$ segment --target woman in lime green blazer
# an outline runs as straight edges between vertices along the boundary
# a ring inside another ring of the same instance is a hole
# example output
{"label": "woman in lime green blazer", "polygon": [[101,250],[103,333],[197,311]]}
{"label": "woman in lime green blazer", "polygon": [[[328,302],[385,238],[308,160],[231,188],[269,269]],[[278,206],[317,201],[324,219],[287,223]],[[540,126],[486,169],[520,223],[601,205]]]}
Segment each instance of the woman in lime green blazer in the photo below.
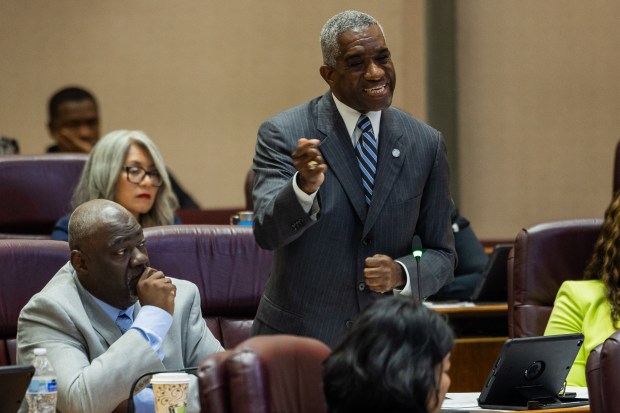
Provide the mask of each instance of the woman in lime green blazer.
{"label": "woman in lime green blazer", "polygon": [[587,358],[591,350],[601,343],[619,328],[620,312],[620,192],[618,192],[607,209],[602,227],[595,245],[593,256],[584,273],[584,280],[578,281],[565,281],[561,286],[556,297],[551,315],[544,334],[549,335],[572,333],[583,333],[585,338],[584,343],[567,377],[567,385],[586,387],[586,378],[585,369]]}

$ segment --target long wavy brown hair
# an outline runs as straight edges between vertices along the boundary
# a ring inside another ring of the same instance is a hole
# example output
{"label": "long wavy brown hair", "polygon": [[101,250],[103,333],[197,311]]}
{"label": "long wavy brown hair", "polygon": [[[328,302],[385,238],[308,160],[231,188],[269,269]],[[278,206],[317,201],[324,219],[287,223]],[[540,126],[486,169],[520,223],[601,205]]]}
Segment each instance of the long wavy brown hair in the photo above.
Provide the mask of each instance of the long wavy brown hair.
{"label": "long wavy brown hair", "polygon": [[611,317],[614,327],[618,329],[618,322],[620,319],[620,191],[615,194],[611,203],[605,213],[605,218],[595,245],[592,258],[585,270],[584,275],[585,280],[600,279],[606,286],[607,299],[611,307]]}

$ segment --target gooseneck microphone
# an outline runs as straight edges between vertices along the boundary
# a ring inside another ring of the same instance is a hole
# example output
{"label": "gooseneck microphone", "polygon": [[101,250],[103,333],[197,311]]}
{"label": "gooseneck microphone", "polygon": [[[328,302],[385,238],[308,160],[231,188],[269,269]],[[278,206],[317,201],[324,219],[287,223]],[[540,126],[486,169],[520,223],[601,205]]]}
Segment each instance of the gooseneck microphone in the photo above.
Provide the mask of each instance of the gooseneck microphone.
{"label": "gooseneck microphone", "polygon": [[417,282],[418,292],[419,304],[422,304],[421,281],[420,264],[420,260],[423,254],[422,247],[422,243],[421,239],[418,235],[414,235],[412,242],[412,254],[416,260],[417,274]]}
{"label": "gooseneck microphone", "polygon": [[135,380],[131,387],[128,399],[127,409],[127,413],[134,413],[135,409],[134,403],[133,399],[134,393],[138,384],[144,384],[144,387],[146,387],[145,383],[141,383],[143,378],[147,376],[162,373],[177,373],[184,372],[192,374],[196,374],[198,367],[191,367],[187,368],[172,370],[153,371],[143,374]]}

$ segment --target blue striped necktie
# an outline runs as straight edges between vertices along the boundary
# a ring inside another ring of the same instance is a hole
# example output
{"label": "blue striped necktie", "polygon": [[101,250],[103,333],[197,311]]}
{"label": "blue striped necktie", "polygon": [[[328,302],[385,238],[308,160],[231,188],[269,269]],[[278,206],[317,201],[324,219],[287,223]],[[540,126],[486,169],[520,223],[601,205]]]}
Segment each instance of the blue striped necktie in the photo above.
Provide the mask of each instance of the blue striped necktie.
{"label": "blue striped necktie", "polygon": [[357,126],[362,132],[355,149],[359,166],[361,171],[364,194],[366,203],[370,205],[374,188],[377,165],[378,144],[373,131],[371,122],[367,115],[363,114],[358,118]]}
{"label": "blue striped necktie", "polygon": [[123,311],[121,311],[118,315],[116,320],[115,321],[121,332],[121,334],[123,334],[131,327],[132,323],[132,321],[130,317]]}

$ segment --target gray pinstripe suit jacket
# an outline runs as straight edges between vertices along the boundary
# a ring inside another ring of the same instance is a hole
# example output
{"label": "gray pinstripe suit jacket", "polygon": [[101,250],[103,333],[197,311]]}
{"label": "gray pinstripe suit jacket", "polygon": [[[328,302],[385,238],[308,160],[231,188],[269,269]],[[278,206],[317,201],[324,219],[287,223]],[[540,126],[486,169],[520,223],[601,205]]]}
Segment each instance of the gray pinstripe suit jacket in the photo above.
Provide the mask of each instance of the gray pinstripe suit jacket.
{"label": "gray pinstripe suit jacket", "polygon": [[[264,123],[259,129],[253,168],[255,173],[253,193],[255,214],[254,233],[258,244],[263,248],[275,250],[272,271],[260,303],[253,329],[254,334],[286,333],[315,337],[333,347],[344,334],[347,327],[360,311],[382,295],[370,291],[363,283],[363,259],[376,254],[385,254],[404,263],[410,275],[413,294],[417,299],[417,269],[410,251],[413,235],[418,233],[426,251],[420,262],[422,296],[429,296],[453,278],[456,258],[450,220],[452,204],[449,192],[449,175],[445,145],[440,133],[404,112],[390,107],[382,113],[379,140],[379,159],[372,204],[368,209],[363,198],[360,173],[352,144],[343,121],[334,103],[331,91],[322,96],[279,114]],[[296,171],[291,156],[300,137],[315,138],[321,141],[319,148],[329,168],[315,200],[320,208],[317,221],[312,220],[300,205],[293,190],[292,179]]]}

